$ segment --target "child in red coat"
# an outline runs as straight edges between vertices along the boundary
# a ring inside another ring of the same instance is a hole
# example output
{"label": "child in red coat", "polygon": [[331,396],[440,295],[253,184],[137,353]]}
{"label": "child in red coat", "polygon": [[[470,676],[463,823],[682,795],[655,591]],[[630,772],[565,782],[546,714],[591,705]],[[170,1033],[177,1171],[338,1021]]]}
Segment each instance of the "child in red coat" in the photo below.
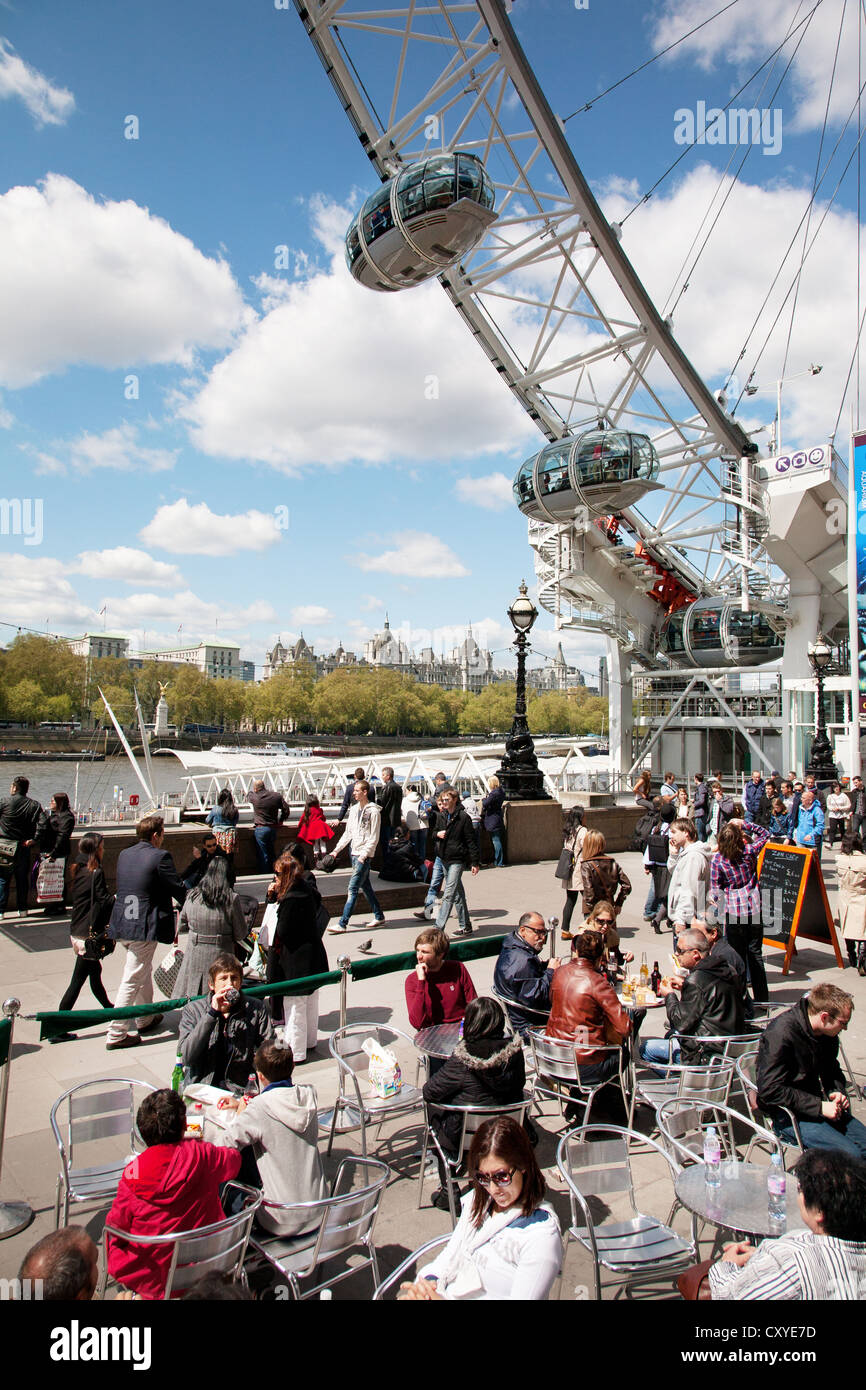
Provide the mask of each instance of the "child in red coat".
{"label": "child in red coat", "polygon": [[298,839],[311,845],[316,859],[326,851],[329,842],[333,837],[333,833],[327,824],[320,806],[319,799],[315,796],[310,796],[307,800],[299,823],[298,834]]}

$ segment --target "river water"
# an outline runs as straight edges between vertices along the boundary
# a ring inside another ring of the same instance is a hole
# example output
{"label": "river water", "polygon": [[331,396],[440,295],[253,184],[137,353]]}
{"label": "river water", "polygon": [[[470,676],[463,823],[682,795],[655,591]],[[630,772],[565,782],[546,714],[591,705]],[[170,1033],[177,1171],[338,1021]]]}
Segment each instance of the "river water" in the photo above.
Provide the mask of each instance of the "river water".
{"label": "river water", "polygon": [[[114,787],[122,789],[124,802],[128,802],[130,794],[145,796],[127,758],[122,755],[108,758],[103,762],[81,762],[78,766],[78,805],[82,812],[114,805]],[[57,792],[67,792],[71,805],[74,800],[76,765],[74,761],[28,761],[25,754],[20,761],[3,761],[0,765],[0,793],[6,795],[13,777],[24,775],[30,779],[30,795],[48,809],[52,795]],[[153,757],[154,789],[158,795],[183,792],[185,770],[177,758],[172,755]]]}

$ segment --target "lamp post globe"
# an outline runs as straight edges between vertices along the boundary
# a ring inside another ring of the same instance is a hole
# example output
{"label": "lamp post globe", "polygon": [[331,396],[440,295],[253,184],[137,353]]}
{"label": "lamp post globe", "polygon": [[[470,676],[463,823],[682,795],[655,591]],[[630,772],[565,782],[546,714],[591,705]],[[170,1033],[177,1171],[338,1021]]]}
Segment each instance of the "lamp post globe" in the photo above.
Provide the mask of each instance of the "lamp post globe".
{"label": "lamp post globe", "polygon": [[515,631],[514,645],[517,649],[516,698],[511,732],[506,739],[503,761],[497,775],[507,801],[525,801],[550,800],[549,794],[544,788],[542,772],[539,768],[526,716],[526,684],[525,669],[528,634],[538,615],[538,611],[528,596],[525,580],[521,584],[519,594],[508,610],[508,616]]}

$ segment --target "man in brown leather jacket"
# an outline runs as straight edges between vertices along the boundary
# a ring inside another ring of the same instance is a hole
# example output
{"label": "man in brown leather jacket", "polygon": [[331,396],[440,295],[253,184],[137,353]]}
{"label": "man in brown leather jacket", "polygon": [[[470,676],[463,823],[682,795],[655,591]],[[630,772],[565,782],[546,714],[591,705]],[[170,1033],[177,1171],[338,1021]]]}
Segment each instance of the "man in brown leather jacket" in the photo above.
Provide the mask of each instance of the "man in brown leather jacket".
{"label": "man in brown leather jacket", "polygon": [[604,938],[600,932],[585,930],[572,941],[572,961],[554,974],[551,990],[551,1010],[545,1036],[586,1044],[578,1053],[581,1082],[587,1085],[610,1079],[618,1072],[619,1059],[616,1053],[600,1053],[598,1048],[620,1043],[631,1034],[632,1024],[600,966],[604,950]]}

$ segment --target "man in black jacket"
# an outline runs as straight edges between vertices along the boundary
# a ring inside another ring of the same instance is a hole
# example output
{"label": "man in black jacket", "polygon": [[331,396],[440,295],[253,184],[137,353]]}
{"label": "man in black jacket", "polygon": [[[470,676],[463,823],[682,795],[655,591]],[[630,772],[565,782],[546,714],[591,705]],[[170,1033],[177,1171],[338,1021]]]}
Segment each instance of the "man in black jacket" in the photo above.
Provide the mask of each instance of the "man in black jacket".
{"label": "man in black jacket", "polygon": [[793,1127],[783,1107],[796,1117],[804,1148],[831,1148],[862,1159],[866,1158],[866,1126],[852,1116],[839,1061],[839,1034],[847,1028],[853,1009],[853,997],[834,985],[818,984],[798,1004],[772,1020],[761,1037],[757,1063],[757,1084],[759,1104],[766,1109],[780,1138],[795,1143]]}
{"label": "man in black jacket", "polygon": [[257,780],[253,785],[253,789],[249,796],[249,801],[254,813],[254,838],[259,868],[261,872],[269,873],[273,870],[275,859],[275,847],[277,826],[291,815],[291,808],[278,791],[266,791],[263,780]]}
{"label": "man in black jacket", "polygon": [[6,910],[10,878],[15,877],[18,916],[25,916],[27,912],[30,875],[31,847],[43,843],[48,833],[48,818],[42,806],[36,801],[28,797],[29,780],[23,776],[14,778],[10,790],[10,796],[0,801],[0,838],[14,842],[15,848],[8,863],[0,865],[0,915]]}
{"label": "man in black jacket", "polygon": [[458,936],[470,935],[473,929],[469,916],[462,880],[463,869],[470,866],[472,875],[477,875],[479,868],[477,843],[471,820],[461,805],[458,791],[446,786],[440,795],[440,806],[443,816],[442,827],[436,831],[438,854],[444,864],[445,872],[443,897],[436,922],[437,927],[444,930],[452,908],[456,907],[458,926],[451,935]]}
{"label": "man in black jacket", "polygon": [[382,781],[376,791],[376,802],[381,808],[380,834],[379,845],[380,854],[384,857],[385,849],[394,831],[400,827],[402,818],[402,791],[400,786],[394,779],[394,769],[390,767],[382,767]]}
{"label": "man in black jacket", "polygon": [[[726,962],[719,956],[711,954],[706,935],[701,930],[693,929],[679,934],[675,953],[680,963],[689,973],[684,979],[659,986],[659,994],[665,1001],[669,1035],[664,1039],[646,1039],[640,1046],[640,1057],[651,1063],[667,1063],[701,1064],[715,1049],[700,1042],[702,1037],[741,1035],[745,1032],[744,1004],[739,982]],[[672,1039],[672,1033],[680,1034],[679,1041]]]}
{"label": "man in black jacket", "polygon": [[539,912],[529,911],[520,917],[517,929],[503,939],[494,972],[494,989],[504,1000],[512,1000],[530,1010],[529,1014],[507,1008],[509,1019],[514,1027],[522,1036],[543,1021],[538,1015],[549,1013],[551,991],[554,973],[561,963],[559,959],[541,960],[541,954],[547,941],[548,931],[543,917]]}
{"label": "man in black jacket", "polygon": [[[116,896],[107,934],[124,945],[126,955],[122,979],[115,996],[115,1008],[153,1003],[152,961],[158,944],[168,945],[174,940],[175,928],[172,899],[182,906],[186,896],[186,888],[177,873],[171,855],[163,849],[164,823],[162,816],[148,815],[138,823],[136,844],[122,851],[118,858]],[[138,1032],[130,1032],[127,1019],[114,1019],[108,1028],[107,1051],[138,1045],[141,1033],[156,1029],[162,1020],[161,1014],[135,1019]]]}
{"label": "man in black jacket", "polygon": [[250,1076],[255,1070],[253,1063],[257,1049],[272,1032],[265,999],[246,999],[240,992],[243,982],[242,971],[237,959],[223,953],[211,964],[208,974],[210,993],[206,998],[190,1001],[182,1011],[179,1030],[179,1050],[190,1082],[206,1084],[242,1093]]}
{"label": "man in black jacket", "polygon": [[852,809],[851,833],[862,836],[863,828],[866,823],[866,790],[861,776],[853,776],[850,797]]}

